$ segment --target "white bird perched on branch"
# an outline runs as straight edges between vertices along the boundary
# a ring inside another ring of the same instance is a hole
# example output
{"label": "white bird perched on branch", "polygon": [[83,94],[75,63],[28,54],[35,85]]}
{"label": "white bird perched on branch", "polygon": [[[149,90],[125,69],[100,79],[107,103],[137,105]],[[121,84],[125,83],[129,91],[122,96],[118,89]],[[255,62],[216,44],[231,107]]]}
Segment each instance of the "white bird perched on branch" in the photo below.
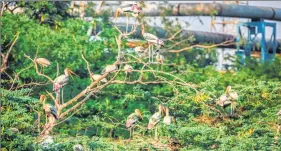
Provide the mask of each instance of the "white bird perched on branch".
{"label": "white bird perched on branch", "polygon": [[[152,129],[152,128],[159,123],[162,117],[164,111],[164,107],[162,105],[158,105],[158,112],[154,113],[150,119],[149,118],[149,123],[147,127],[148,130]],[[155,137],[157,140],[158,136],[157,131],[157,126],[156,126],[155,133]]]}
{"label": "white bird perched on branch", "polygon": [[[59,76],[54,80],[53,85],[53,91],[56,92],[57,95],[59,95],[60,91],[60,89],[63,89],[63,88],[69,81],[69,76],[76,75],[73,71],[70,70],[72,69],[67,68],[64,70],[64,74]],[[63,99],[63,90],[62,91],[62,101]]]}
{"label": "white bird perched on branch", "polygon": [[118,68],[115,64],[111,64],[113,65],[107,65],[101,72],[101,74],[104,74],[112,72],[119,69]]}
{"label": "white bird perched on branch", "polygon": [[[99,74],[95,74],[93,76],[92,74],[92,78],[95,80],[93,81],[96,81],[102,77],[103,76]],[[99,81],[104,83],[108,82],[106,78],[103,78]]]}
{"label": "white bird perched on branch", "polygon": [[153,51],[152,53],[153,49],[150,47],[153,47],[153,45],[157,47],[157,51],[158,50],[163,46],[164,46],[164,42],[156,36],[152,34],[148,33],[145,33],[144,29],[144,25],[142,25],[142,34],[144,39],[148,42],[149,46],[148,45],[149,55],[149,63],[151,58],[152,58],[152,63],[153,61]]}
{"label": "white bird perched on branch", "polygon": [[[44,113],[45,111],[46,117],[52,116],[57,120],[58,118],[57,111],[55,107],[49,104],[46,104],[45,102],[46,98],[45,95],[40,95],[40,101],[42,102],[43,106],[43,108],[42,106]],[[46,120],[48,119],[47,117]]]}
{"label": "white bird perched on branch", "polygon": [[120,13],[129,13],[134,17],[136,18],[139,14],[141,10],[137,3],[122,3],[119,8],[117,8],[115,15],[115,21],[116,21]]}
{"label": "white bird perched on branch", "polygon": [[141,46],[138,46],[134,48],[134,50],[139,57],[143,57],[143,56],[147,55],[147,49],[145,49],[145,48]]}
{"label": "white bird perched on branch", "polygon": [[36,62],[37,63],[41,66],[43,67],[47,67],[51,65],[50,61],[44,58],[39,58],[35,59]]}
{"label": "white bird perched on branch", "polygon": [[127,64],[124,66],[124,70],[126,74],[131,73],[133,69],[134,68],[130,65]]}
{"label": "white bird perched on branch", "polygon": [[[124,81],[126,81],[128,74],[132,72],[133,68],[131,65],[126,64],[124,67],[124,69],[126,76]],[[129,78],[129,80],[130,80],[130,79]]]}
{"label": "white bird perched on branch", "polygon": [[130,129],[130,139],[133,135],[133,128],[137,121],[141,119],[142,121],[143,119],[143,117],[141,111],[139,109],[135,109],[135,112],[129,115],[126,121],[126,128]]}

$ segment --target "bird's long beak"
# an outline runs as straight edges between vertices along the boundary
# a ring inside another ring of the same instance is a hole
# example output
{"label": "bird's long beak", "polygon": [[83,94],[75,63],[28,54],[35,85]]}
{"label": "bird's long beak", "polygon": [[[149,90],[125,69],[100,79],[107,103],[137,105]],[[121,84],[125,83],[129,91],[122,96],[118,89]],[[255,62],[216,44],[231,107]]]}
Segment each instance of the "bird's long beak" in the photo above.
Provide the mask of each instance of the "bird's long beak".
{"label": "bird's long beak", "polygon": [[225,93],[229,93],[231,88],[232,87],[227,86]]}
{"label": "bird's long beak", "polygon": [[72,74],[73,75],[77,76],[77,74],[75,74],[72,70],[68,69],[67,70],[67,71],[73,80]]}
{"label": "bird's long beak", "polygon": [[43,102],[45,101],[45,95],[40,95],[40,101]]}
{"label": "bird's long beak", "polygon": [[139,112],[139,114],[142,120],[143,120],[143,116],[141,112]]}
{"label": "bird's long beak", "polygon": [[118,8],[115,13],[115,19],[114,19],[116,23],[116,21],[119,15],[120,10]]}

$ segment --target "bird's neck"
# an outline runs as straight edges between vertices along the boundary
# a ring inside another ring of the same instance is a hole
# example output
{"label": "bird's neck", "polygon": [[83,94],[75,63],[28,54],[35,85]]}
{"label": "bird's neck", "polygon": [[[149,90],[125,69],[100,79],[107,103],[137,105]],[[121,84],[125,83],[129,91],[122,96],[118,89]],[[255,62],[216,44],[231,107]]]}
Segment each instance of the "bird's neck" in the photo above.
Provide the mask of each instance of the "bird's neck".
{"label": "bird's neck", "polygon": [[66,71],[64,71],[65,76],[69,76],[69,73]]}
{"label": "bird's neck", "polygon": [[166,116],[169,116],[169,111],[167,109],[166,114]]}

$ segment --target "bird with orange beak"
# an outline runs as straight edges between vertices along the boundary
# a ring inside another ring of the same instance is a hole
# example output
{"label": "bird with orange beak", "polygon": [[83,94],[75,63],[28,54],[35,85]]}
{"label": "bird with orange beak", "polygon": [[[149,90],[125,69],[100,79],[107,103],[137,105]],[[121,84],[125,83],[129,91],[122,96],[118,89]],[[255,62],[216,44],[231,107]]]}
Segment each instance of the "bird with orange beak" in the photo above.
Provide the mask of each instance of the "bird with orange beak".
{"label": "bird with orange beak", "polygon": [[217,102],[217,104],[224,108],[230,105],[231,105],[231,115],[233,114],[234,108],[236,104],[239,97],[237,93],[238,92],[236,92],[232,90],[231,91],[231,86],[227,86],[226,90],[224,94],[220,96]]}
{"label": "bird with orange beak", "polygon": [[[69,81],[69,76],[76,75],[73,71],[70,70],[72,69],[67,68],[64,70],[64,74],[59,76],[54,80],[53,85],[53,91],[57,93],[57,96],[60,92],[60,88],[61,90]],[[63,93],[62,91],[62,95],[63,97]]]}
{"label": "bird with orange beak", "polygon": [[136,18],[139,14],[141,10],[137,3],[125,3],[121,4],[119,8],[117,8],[115,15],[115,21],[116,21],[120,13],[129,13],[134,17]]}
{"label": "bird with orange beak", "polygon": [[155,130],[155,139],[158,139],[158,129],[156,125],[160,122],[161,119],[164,114],[164,106],[160,105],[158,105],[158,112],[154,113],[150,119],[149,118],[149,123],[147,127],[148,130],[153,129],[151,128],[156,127]]}
{"label": "bird with orange beak", "polygon": [[[42,102],[43,106],[43,110],[46,115],[46,116],[50,116],[51,115],[56,119],[58,119],[58,116],[57,111],[55,107],[49,104],[47,104],[45,103],[46,99],[46,96],[44,95],[40,95],[40,101]],[[47,121],[47,118],[46,119]]]}
{"label": "bird with orange beak", "polygon": [[142,121],[143,119],[143,117],[141,111],[139,109],[135,109],[135,112],[129,115],[126,122],[126,129],[127,127],[130,131],[130,139],[132,136],[133,126],[135,125],[137,121],[141,119]]}
{"label": "bird with orange beak", "polygon": [[158,52],[160,48],[164,46],[164,42],[156,36],[150,33],[146,33],[144,27],[144,25],[141,25],[141,32],[143,36],[143,37],[148,43],[149,44],[148,49],[149,62],[153,62],[153,46],[156,46],[157,50],[157,52]]}

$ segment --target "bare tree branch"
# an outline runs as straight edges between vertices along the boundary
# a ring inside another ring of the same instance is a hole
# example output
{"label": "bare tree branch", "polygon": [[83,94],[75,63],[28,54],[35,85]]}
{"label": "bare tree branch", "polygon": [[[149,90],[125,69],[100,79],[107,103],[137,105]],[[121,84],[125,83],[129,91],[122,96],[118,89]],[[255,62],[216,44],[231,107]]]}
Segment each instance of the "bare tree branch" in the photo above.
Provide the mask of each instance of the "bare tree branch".
{"label": "bare tree branch", "polygon": [[17,40],[19,36],[19,32],[17,32],[13,41],[9,49],[6,54],[5,56],[1,51],[2,60],[2,64],[0,69],[0,73],[1,73],[7,69],[7,64],[9,55],[11,51]]}
{"label": "bare tree branch", "polygon": [[31,57],[26,55],[26,54],[23,55],[34,63],[34,67],[36,71],[37,74],[46,78],[51,82],[53,83],[54,82],[53,79],[46,75],[41,73],[38,69],[38,66],[35,60],[36,58],[35,59],[31,59]]}
{"label": "bare tree branch", "polygon": [[227,41],[226,41],[222,43],[218,44],[215,44],[208,46],[198,44],[194,45],[184,48],[177,50],[169,50],[168,52],[176,53],[188,50],[190,50],[197,47],[202,48],[208,49],[213,48],[220,46],[226,46],[235,44],[234,39],[231,40]]}

